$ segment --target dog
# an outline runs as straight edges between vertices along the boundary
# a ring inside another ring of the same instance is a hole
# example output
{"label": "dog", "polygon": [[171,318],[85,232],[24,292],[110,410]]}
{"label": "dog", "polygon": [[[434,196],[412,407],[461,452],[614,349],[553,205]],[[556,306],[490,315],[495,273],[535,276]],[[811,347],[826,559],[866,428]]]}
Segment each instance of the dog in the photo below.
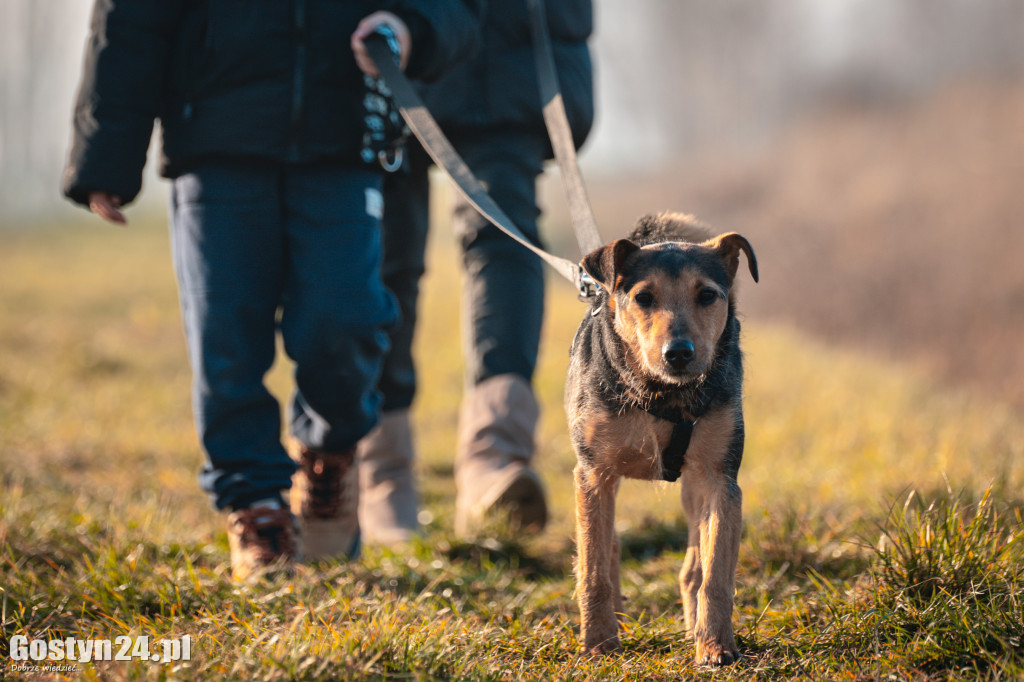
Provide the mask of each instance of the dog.
{"label": "dog", "polygon": [[687,630],[694,638],[698,665],[729,665],[739,658],[731,623],[735,577],[741,530],[741,490],[736,481],[744,446],[740,328],[735,309],[734,282],[743,252],[755,283],[758,279],[757,260],[748,240],[734,232],[711,238],[708,229],[690,216],[666,212],[641,218],[627,239],[620,239],[587,255],[580,264],[599,289],[572,342],[565,398],[571,438],[578,461],[574,470],[577,526],[576,594],[581,615],[581,642],[586,653],[603,654],[621,650],[616,613],[623,612],[619,575],[620,545],[614,527],[615,497],[621,477],[682,482],[682,502],[688,521],[688,547],[679,577]]}

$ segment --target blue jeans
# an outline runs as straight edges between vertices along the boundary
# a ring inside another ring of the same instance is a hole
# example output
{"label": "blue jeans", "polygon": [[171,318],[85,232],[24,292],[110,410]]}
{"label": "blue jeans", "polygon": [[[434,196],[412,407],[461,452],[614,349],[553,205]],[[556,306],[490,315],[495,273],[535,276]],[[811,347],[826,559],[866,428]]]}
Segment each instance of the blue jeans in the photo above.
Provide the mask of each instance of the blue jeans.
{"label": "blue jeans", "polygon": [[171,240],[186,338],[193,371],[193,405],[196,427],[207,459],[199,480],[218,508],[240,508],[288,488],[295,466],[282,447],[280,407],[262,381],[274,361],[276,333],[280,329],[285,351],[295,363],[295,390],[290,403],[290,431],[305,446],[325,453],[350,450],[376,423],[381,399],[375,387],[388,344],[387,329],[397,321],[397,306],[380,279],[381,241],[379,226],[380,180],[378,174],[348,166],[210,162],[172,181]]}

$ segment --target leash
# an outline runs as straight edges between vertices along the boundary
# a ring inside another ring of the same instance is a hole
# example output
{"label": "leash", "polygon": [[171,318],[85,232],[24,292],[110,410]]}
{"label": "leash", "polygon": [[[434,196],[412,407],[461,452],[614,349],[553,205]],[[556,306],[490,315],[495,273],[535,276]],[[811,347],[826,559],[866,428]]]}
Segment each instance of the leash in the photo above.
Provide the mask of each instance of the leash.
{"label": "leash", "polygon": [[[365,40],[367,50],[377,66],[388,92],[408,126],[436,165],[447,173],[467,201],[474,206],[481,215],[510,237],[531,251],[574,285],[582,301],[596,296],[596,285],[578,263],[550,254],[529,241],[489,195],[484,187],[451,144],[427,109],[411,84],[394,60],[385,35],[373,34]],[[602,246],[595,227],[587,238],[578,237],[582,248],[596,242],[592,250]],[[552,77],[557,89],[557,80],[554,74],[553,62],[549,62],[550,74],[542,78],[550,84]],[[565,132],[569,129],[563,105],[561,111]],[[570,132],[567,137],[573,160],[575,155]],[[582,180],[577,181],[582,191]],[[549,115],[545,106],[545,119]],[[562,141],[558,147],[565,147]]]}
{"label": "leash", "polygon": [[526,0],[530,13],[534,52],[539,88],[543,105],[543,116],[556,159],[561,171],[575,233],[582,254],[586,255],[601,247],[604,243],[599,234],[578,164],[576,150],[567,116],[555,66],[544,6],[544,0]]}
{"label": "leash", "polygon": [[[593,299],[597,293],[597,286],[579,264],[546,252],[529,241],[490,196],[444,134],[402,71],[395,57],[393,37],[379,32],[366,38],[365,44],[381,75],[374,92],[392,99],[403,119],[436,165],[452,179],[464,197],[485,218],[507,235],[534,253],[575,286],[580,300]],[[577,242],[582,253],[587,254],[603,246],[585,188],[556,72],[542,0],[526,0],[530,13],[536,68],[545,124],[562,176]],[[644,410],[653,416],[674,424],[669,444],[662,452],[662,478],[673,483],[680,477],[697,420],[681,419],[673,414]],[[387,157],[381,155],[381,163],[389,170],[385,163]]]}

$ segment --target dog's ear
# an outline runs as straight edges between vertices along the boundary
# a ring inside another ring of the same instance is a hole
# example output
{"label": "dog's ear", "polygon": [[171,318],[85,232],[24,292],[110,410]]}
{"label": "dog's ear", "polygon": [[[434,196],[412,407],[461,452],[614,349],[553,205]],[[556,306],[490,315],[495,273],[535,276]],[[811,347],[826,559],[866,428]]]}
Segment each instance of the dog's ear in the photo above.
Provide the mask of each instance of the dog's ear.
{"label": "dog's ear", "polygon": [[586,256],[581,262],[584,270],[593,280],[601,285],[610,293],[614,291],[617,275],[621,270],[622,265],[629,254],[641,248],[628,239],[619,239],[596,250]]}
{"label": "dog's ear", "polygon": [[739,254],[742,250],[746,256],[750,272],[755,282],[759,280],[757,261],[753,250],[748,240],[737,233],[726,233],[702,244],[715,251],[724,264],[731,284],[735,277],[739,264]]}

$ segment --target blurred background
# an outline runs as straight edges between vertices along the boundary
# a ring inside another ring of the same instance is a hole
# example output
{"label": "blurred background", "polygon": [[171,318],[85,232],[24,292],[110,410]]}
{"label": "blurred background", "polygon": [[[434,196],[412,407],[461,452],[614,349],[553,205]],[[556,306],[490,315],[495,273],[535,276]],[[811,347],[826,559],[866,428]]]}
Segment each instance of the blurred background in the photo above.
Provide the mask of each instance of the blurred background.
{"label": "blurred background", "polygon": [[[690,211],[719,229],[743,232],[753,243],[761,262],[762,283],[744,285],[743,308],[748,317],[783,321],[826,341],[918,364],[941,379],[1024,405],[1024,270],[1018,262],[1024,245],[1024,3],[1014,0],[596,0],[597,30],[592,42],[598,78],[598,122],[581,161],[604,238],[622,237],[639,214],[662,210]],[[59,176],[68,138],[68,126],[91,3],[86,0],[4,0],[0,5],[0,224],[6,230],[85,218],[58,196]],[[575,256],[556,177],[546,182],[549,245],[558,253]],[[136,212],[163,212],[164,185],[150,176]]]}

